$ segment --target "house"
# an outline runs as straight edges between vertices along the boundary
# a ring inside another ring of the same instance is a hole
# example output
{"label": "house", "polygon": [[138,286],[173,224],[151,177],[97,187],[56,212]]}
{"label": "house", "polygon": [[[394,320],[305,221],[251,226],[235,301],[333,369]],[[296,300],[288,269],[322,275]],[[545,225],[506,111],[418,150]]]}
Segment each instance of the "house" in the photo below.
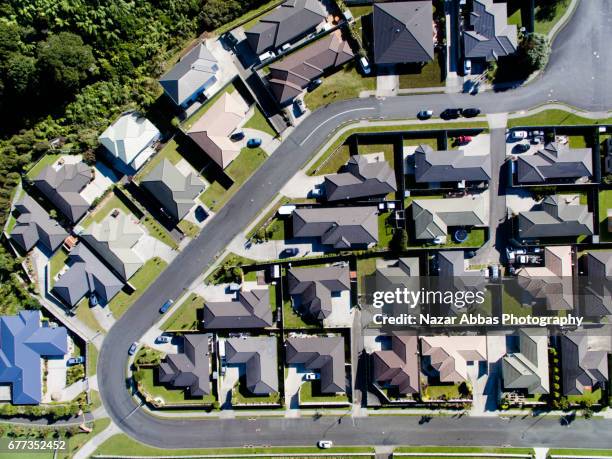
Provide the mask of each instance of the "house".
{"label": "house", "polygon": [[216,75],[219,69],[217,60],[206,46],[206,43],[199,43],[176,63],[173,68],[163,75],[159,81],[167,96],[178,106],[184,109],[188,108],[200,96],[217,81]]}
{"label": "house", "polygon": [[124,282],[100,261],[85,244],[79,243],[72,249],[68,258],[68,270],[58,278],[52,290],[64,303],[71,307],[75,307],[83,297],[95,295],[101,304],[106,304],[124,287]]}
{"label": "house", "polygon": [[270,327],[273,323],[272,310],[270,304],[269,289],[254,289],[249,291],[238,291],[237,300],[217,302],[207,302],[204,307],[203,316],[203,326],[207,329],[238,329],[261,328]]}
{"label": "house", "polygon": [[240,95],[235,91],[233,92],[224,92],[188,130],[187,135],[216,163],[223,168],[227,167],[239,154],[241,150],[241,144],[230,140],[230,135],[243,124],[246,115],[250,108]]}
{"label": "house", "polygon": [[489,203],[484,194],[477,194],[458,198],[434,199],[415,199],[411,204],[416,239],[433,239],[446,237],[449,233],[449,227],[487,227],[489,223]]}
{"label": "house", "polygon": [[608,381],[608,354],[611,350],[609,345],[610,337],[606,338],[607,343],[603,344],[604,337],[590,336],[585,332],[581,332],[566,332],[561,337],[561,349],[562,387],[564,395],[582,395],[587,390],[594,390]]}
{"label": "house", "polygon": [[512,54],[516,52],[518,44],[517,26],[513,24],[508,24],[507,7],[506,3],[496,3],[492,0],[472,0],[472,8],[467,18],[467,23],[463,31],[463,45],[465,59],[480,59],[484,61],[492,61]]}
{"label": "house", "polygon": [[325,176],[324,186],[326,198],[330,202],[343,200],[384,197],[390,193],[397,191],[395,172],[389,165],[387,161],[382,161],[372,160],[365,156],[357,155],[353,155],[345,166],[346,172],[331,174]]}
{"label": "house", "polygon": [[245,31],[247,41],[253,51],[258,55],[270,50],[279,48],[285,44],[296,41],[316,29],[326,18],[327,14],[322,4],[317,0],[287,0],[278,7],[265,15],[251,28]]}
{"label": "house", "polygon": [[0,316],[0,384],[11,384],[11,401],[13,405],[32,405],[41,403],[43,388],[43,373],[40,358],[63,358],[68,351],[67,331],[65,327],[55,327],[41,326],[41,311],[29,310],[22,310],[17,316]]}
{"label": "house", "polygon": [[26,194],[15,204],[14,211],[17,215],[15,219],[15,225],[10,234],[11,240],[15,242],[24,252],[28,252],[37,244],[39,244],[51,253],[58,249],[68,234],[33,198]]}
{"label": "house", "polygon": [[[436,253],[438,266],[438,276],[436,280],[438,284],[438,289],[443,290],[452,290],[454,289],[466,291],[483,291],[486,283],[486,279],[481,269],[468,269],[464,251],[454,251],[439,251]],[[456,302],[455,307],[461,307]]]}
{"label": "house", "polygon": [[78,222],[85,214],[89,210],[90,205],[80,193],[93,179],[93,175],[92,168],[83,162],[75,163],[64,163],[58,166],[54,166],[50,165],[44,168],[38,176],[33,181],[34,186],[72,223]]}
{"label": "house", "polygon": [[195,204],[194,200],[203,190],[205,186],[203,181],[193,172],[185,175],[174,165],[166,159],[163,159],[152,171],[141,180],[140,185],[148,191],[151,195],[157,199],[169,215],[176,221],[183,219]]}
{"label": "house", "polygon": [[547,143],[544,148],[531,155],[522,155],[517,158],[516,174],[517,182],[521,184],[530,183],[550,183],[556,180],[575,179],[588,179],[593,175],[592,159],[593,153],[591,148],[570,148],[566,145],[563,145],[556,142]]}
{"label": "house", "polygon": [[395,286],[403,286],[407,287],[412,284],[409,279],[418,279],[420,275],[420,263],[418,258],[400,258],[396,260],[387,261],[383,260],[377,260],[377,267],[375,273],[376,289],[382,291],[387,291],[391,289]]}
{"label": "house", "polygon": [[395,2],[374,3],[373,10],[374,60],[376,64],[391,64],[428,62],[434,60],[434,32],[433,9],[431,0],[423,1]]}
{"label": "house", "polygon": [[549,379],[548,344],[548,338],[546,330],[532,329],[519,329],[518,334],[518,347],[517,351],[508,353],[502,358],[502,368],[503,386],[506,391],[518,389],[524,389],[530,394],[548,394],[550,390]]}
{"label": "house", "polygon": [[373,381],[381,387],[396,389],[400,395],[407,395],[418,394],[420,390],[420,385],[418,348],[418,336],[401,335],[395,332],[391,336],[391,348],[387,350],[381,350],[373,352],[371,356]]}
{"label": "house", "polygon": [[607,250],[603,251],[594,251],[590,252],[586,255],[587,279],[583,296],[585,303],[585,313],[589,316],[601,316],[612,315],[612,250]]}
{"label": "house", "polygon": [[[322,321],[331,315],[335,305],[341,298],[344,292],[350,293],[349,267],[339,267],[303,268],[291,268],[287,272],[289,291],[296,309],[305,310],[311,317]],[[349,297],[344,299],[350,303]]]}
{"label": "house", "polygon": [[158,372],[159,382],[166,384],[175,388],[184,388],[193,397],[201,397],[211,394],[210,379],[210,359],[209,342],[211,339],[211,334],[185,334],[183,338],[182,352],[175,354],[168,354],[160,364],[158,368]]}
{"label": "house", "polygon": [[288,105],[314,80],[320,77],[329,70],[337,68],[354,58],[354,54],[351,49],[349,43],[342,38],[341,30],[336,30],[328,35],[274,63],[269,66],[268,82],[272,93],[281,106]]}
{"label": "house", "polygon": [[275,337],[267,337],[261,336],[255,337],[247,336],[249,337],[231,338],[225,340],[225,357],[227,365],[243,365],[246,378],[246,389],[254,395],[269,395],[279,391],[278,384],[277,342]]}
{"label": "house", "polygon": [[377,208],[373,206],[367,207],[352,207],[322,208],[318,207],[297,209],[292,213],[293,237],[310,237],[319,238],[322,244],[332,246],[337,249],[350,249],[362,247],[370,247],[378,243],[378,229]]}
{"label": "house", "polygon": [[462,150],[434,151],[429,145],[419,145],[415,151],[414,156],[414,167],[415,181],[418,183],[427,183],[432,184],[450,182],[486,182],[490,180],[491,176],[491,159],[490,154],[478,155],[468,155]]}
{"label": "house", "polygon": [[593,234],[593,216],[586,205],[576,203],[577,199],[562,195],[549,195],[541,203],[529,211],[518,213],[518,238],[525,239],[555,237],[566,237],[589,236]]}
{"label": "house", "polygon": [[161,137],[160,131],[146,118],[135,112],[125,113],[103,132],[99,138],[99,142],[116,162],[119,169],[131,175],[132,175],[154,154],[155,150],[153,146]]}
{"label": "house", "polygon": [[439,374],[440,383],[460,383],[469,381],[468,370],[468,363],[472,363],[487,360],[487,340],[486,336],[433,336],[427,337],[423,336],[421,339],[421,348],[422,356],[428,357],[431,365]]}
{"label": "house", "polygon": [[541,267],[522,267],[516,271],[518,284],[531,302],[542,302],[550,311],[570,310],[574,307],[572,271],[572,252],[570,246],[547,246],[544,250],[545,265]]}
{"label": "house", "polygon": [[136,245],[144,235],[144,231],[132,217],[121,211],[117,210],[99,223],[94,223],[80,234],[81,239],[90,248],[125,282],[145,264],[141,257],[134,249]]}
{"label": "house", "polygon": [[346,385],[345,359],[344,346],[344,340],[342,336],[329,336],[325,337],[313,336],[305,336],[301,337],[294,337],[288,338],[285,342],[286,363],[290,365],[301,365],[306,370],[320,373],[321,393],[326,394],[344,393]]}

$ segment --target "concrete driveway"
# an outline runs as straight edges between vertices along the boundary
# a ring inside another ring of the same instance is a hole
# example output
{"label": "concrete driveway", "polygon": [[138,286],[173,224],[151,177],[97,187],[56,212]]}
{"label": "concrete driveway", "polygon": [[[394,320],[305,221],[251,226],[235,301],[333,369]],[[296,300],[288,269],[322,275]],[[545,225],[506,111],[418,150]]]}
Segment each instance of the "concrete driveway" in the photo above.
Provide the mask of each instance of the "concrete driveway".
{"label": "concrete driveway", "polygon": [[299,372],[295,366],[290,366],[287,373],[287,377],[285,381],[285,406],[291,409],[299,409],[299,399],[298,395],[300,387],[303,381],[303,372]]}
{"label": "concrete driveway", "polygon": [[324,182],[324,176],[322,175],[309,176],[302,170],[300,170],[285,184],[281,190],[281,194],[290,198],[300,199],[301,198],[308,198],[310,194],[316,187],[321,186]]}

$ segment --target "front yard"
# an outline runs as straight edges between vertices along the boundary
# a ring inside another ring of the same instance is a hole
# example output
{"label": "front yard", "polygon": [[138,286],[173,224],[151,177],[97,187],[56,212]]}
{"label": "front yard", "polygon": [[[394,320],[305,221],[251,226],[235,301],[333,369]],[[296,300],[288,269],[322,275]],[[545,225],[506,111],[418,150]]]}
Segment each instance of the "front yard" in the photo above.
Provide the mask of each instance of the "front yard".
{"label": "front yard", "polygon": [[213,395],[207,395],[203,397],[191,397],[182,389],[176,389],[168,388],[157,381],[156,368],[142,368],[138,371],[142,373],[140,381],[140,390],[154,399],[159,399],[163,400],[164,404],[175,405],[193,405],[212,404],[215,400]]}
{"label": "front yard", "polygon": [[188,297],[173,313],[164,323],[161,328],[164,330],[198,330],[198,324],[197,311],[203,307],[205,303],[204,299],[195,293],[191,293]]}
{"label": "front yard", "polygon": [[427,63],[423,66],[417,64],[397,65],[397,72],[399,75],[399,89],[439,87],[446,85],[443,77],[443,73],[442,66],[446,64],[440,61],[440,53],[436,51],[434,60]]}
{"label": "front yard", "polygon": [[277,137],[277,134],[272,127],[260,109],[256,106],[253,114],[249,120],[245,123],[243,127],[258,130],[268,134],[273,137]]}
{"label": "front yard", "polygon": [[429,385],[424,388],[423,393],[423,401],[442,400],[449,400],[464,399],[469,396],[466,384],[462,383],[460,384],[447,384]]}
{"label": "front yard", "polygon": [[555,109],[551,109],[549,110],[545,110],[536,114],[524,117],[516,118],[512,118],[508,120],[508,127],[510,128],[520,126],[543,126],[574,125],[591,125],[608,124],[612,123],[612,118],[600,119],[596,119],[586,118],[563,110]]}
{"label": "front yard", "polygon": [[111,310],[115,319],[119,319],[125,312],[142,294],[146,289],[159,275],[166,267],[167,263],[158,257],[154,257],[146,262],[130,280],[130,283],[136,290],[131,294],[121,291],[111,300],[108,306]]}
{"label": "front yard", "polygon": [[320,390],[320,380],[313,381],[305,381],[300,385],[299,396],[300,403],[333,403],[337,404],[350,402],[346,394],[323,394]]}
{"label": "front yard", "polygon": [[239,382],[233,387],[231,401],[232,399],[232,405],[241,405],[264,404],[278,404],[280,401],[280,395],[277,391],[269,395],[253,395],[246,387],[246,382],[245,377],[241,377]]}
{"label": "front yard", "polygon": [[602,396],[602,392],[599,388],[594,391],[590,390],[585,390],[584,394],[580,395],[568,395],[567,398],[570,403],[579,405],[584,404],[588,406],[600,403]]}

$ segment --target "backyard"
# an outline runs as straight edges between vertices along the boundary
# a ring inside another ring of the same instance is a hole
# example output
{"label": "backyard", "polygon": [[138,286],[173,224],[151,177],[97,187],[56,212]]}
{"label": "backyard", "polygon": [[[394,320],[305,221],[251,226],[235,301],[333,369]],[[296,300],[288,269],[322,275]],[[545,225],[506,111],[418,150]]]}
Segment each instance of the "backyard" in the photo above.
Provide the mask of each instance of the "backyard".
{"label": "backyard", "polygon": [[136,176],[137,179],[144,177],[150,173],[162,160],[167,159],[171,163],[175,165],[183,158],[178,151],[178,145],[175,139],[173,138],[139,170]]}
{"label": "backyard", "polygon": [[600,234],[600,240],[604,242],[612,242],[612,234],[608,230],[608,210],[612,209],[612,190],[601,190],[599,193],[599,212]]}
{"label": "backyard", "polygon": [[192,127],[195,122],[201,118],[214,104],[224,93],[233,93],[236,89],[232,82],[221,90],[217,92],[214,96],[206,100],[204,104],[188,118],[181,124],[181,128],[186,132]]}
{"label": "backyard", "polygon": [[283,322],[284,328],[289,329],[297,329],[316,328],[318,325],[314,323],[308,323],[297,313],[293,307],[290,299],[284,299],[283,304]]}

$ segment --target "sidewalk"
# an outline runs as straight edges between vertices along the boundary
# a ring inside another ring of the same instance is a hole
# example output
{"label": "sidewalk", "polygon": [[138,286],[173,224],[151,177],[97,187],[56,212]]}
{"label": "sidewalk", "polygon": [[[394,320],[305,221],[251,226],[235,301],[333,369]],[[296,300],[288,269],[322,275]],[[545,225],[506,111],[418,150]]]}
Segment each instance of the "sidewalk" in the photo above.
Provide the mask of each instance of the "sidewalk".
{"label": "sidewalk", "polygon": [[98,448],[103,443],[114,435],[122,433],[120,429],[112,422],[111,422],[109,426],[82,446],[76,453],[72,459],[86,459],[90,457]]}

